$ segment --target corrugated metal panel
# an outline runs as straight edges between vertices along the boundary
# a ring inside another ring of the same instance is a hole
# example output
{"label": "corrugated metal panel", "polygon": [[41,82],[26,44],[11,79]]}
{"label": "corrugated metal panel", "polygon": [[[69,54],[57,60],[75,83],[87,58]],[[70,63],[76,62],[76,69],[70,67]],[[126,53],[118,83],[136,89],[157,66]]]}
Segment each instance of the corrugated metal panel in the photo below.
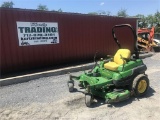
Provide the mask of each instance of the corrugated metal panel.
{"label": "corrugated metal panel", "polygon": [[[89,60],[93,59],[95,52],[98,51],[107,54],[112,54],[116,51],[117,47],[112,37],[111,30],[114,25],[126,23],[131,24],[136,29],[136,19],[132,18],[124,18],[104,16],[97,16],[78,14],[63,13],[51,12],[45,12],[33,10],[9,9],[0,8],[1,16],[1,29],[2,27],[1,34],[1,69],[2,74],[6,73],[11,72],[26,70],[37,68],[41,68],[49,66],[52,66],[60,64],[66,64],[68,63]],[[17,32],[16,21],[37,22],[58,22],[59,35],[60,43],[52,45],[43,45],[27,46],[23,47],[18,45],[18,37]],[[133,45],[131,41],[132,37],[131,32],[127,29],[122,30],[117,30],[117,36],[120,40],[124,47],[127,47],[132,49]]]}

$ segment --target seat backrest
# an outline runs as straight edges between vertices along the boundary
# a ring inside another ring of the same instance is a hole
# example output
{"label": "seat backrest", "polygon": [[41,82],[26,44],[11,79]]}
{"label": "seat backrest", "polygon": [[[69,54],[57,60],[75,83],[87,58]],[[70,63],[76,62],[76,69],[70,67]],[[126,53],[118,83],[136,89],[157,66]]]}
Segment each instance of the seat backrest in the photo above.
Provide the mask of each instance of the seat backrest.
{"label": "seat backrest", "polygon": [[131,55],[131,54],[130,50],[126,49],[119,49],[116,53],[114,57],[114,62],[120,65],[124,64],[124,61],[126,64],[126,60],[125,62],[121,57],[122,56],[124,58],[130,59]]}

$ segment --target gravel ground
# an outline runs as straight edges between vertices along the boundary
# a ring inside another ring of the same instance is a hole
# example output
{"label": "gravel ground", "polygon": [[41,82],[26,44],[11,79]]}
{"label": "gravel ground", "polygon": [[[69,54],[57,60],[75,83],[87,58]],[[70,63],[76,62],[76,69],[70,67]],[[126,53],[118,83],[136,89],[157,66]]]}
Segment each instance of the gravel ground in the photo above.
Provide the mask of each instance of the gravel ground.
{"label": "gravel ground", "polygon": [[[150,88],[147,95],[143,98],[139,99],[133,97],[125,101],[121,102],[111,105],[104,104],[104,101],[101,99],[97,99],[94,104],[92,108],[86,108],[84,101],[84,94],[82,94],[83,90],[78,89],[73,93],[69,93],[66,83],[68,79],[68,75],[54,76],[42,78],[28,82],[9,86],[5,86],[0,88],[0,120],[40,120],[38,119],[47,120],[79,120],[83,119],[88,120],[143,120],[141,119],[148,120],[158,120],[160,117],[160,89],[159,91],[160,85],[160,53],[156,53],[155,55],[149,58],[144,59],[144,63],[146,64],[148,68],[147,73],[150,80]],[[82,71],[72,74],[77,75],[82,74]]]}

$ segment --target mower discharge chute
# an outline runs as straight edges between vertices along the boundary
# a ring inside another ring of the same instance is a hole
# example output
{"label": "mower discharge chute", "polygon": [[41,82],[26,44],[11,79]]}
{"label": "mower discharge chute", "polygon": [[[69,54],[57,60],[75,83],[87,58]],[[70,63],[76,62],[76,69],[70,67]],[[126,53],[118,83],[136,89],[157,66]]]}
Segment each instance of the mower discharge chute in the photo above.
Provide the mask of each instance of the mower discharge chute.
{"label": "mower discharge chute", "polygon": [[[132,26],[128,24],[122,24],[120,25],[115,25],[112,29],[112,33],[114,40],[117,44],[119,48],[114,57],[110,58],[106,60],[101,59],[95,66],[91,71],[87,72],[85,72],[79,76],[76,76],[70,75],[69,80],[67,84],[68,84],[69,91],[72,92],[74,89],[74,80],[79,81],[79,86],[85,89],[85,100],[86,106],[90,107],[93,99],[94,99],[94,95],[105,99],[106,103],[110,103],[122,101],[127,99],[132,95],[136,95],[134,96],[139,97],[145,95],[148,89],[149,85],[149,80],[145,72],[147,69],[146,65],[145,65],[141,59],[139,59],[139,54],[137,46],[137,38],[136,33]],[[130,49],[122,49],[120,44],[114,32],[115,28],[121,28],[123,27],[127,27],[131,29],[134,36],[134,52],[132,56]]]}

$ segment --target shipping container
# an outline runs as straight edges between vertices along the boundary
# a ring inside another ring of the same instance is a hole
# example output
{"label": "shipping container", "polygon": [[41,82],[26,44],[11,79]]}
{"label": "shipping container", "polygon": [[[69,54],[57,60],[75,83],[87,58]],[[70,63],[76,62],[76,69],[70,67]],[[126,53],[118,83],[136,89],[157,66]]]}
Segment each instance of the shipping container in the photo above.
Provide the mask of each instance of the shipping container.
{"label": "shipping container", "polygon": [[[118,47],[114,41],[112,35],[111,31],[113,26],[119,24],[131,24],[136,30],[137,24],[137,18],[128,18],[111,16],[99,15],[95,15],[72,13],[57,12],[47,11],[43,11],[23,9],[14,9],[0,8],[0,21],[1,25],[0,44],[1,49],[0,53],[1,61],[0,60],[1,74],[8,74],[6,73],[20,72],[40,68],[53,67],[59,65],[64,65],[77,62],[84,62],[89,60],[93,60],[93,56],[97,51],[105,55],[110,54],[114,54]],[[123,48],[130,48],[133,52],[133,38],[132,34],[130,30],[126,28],[122,29],[116,29],[117,36]],[[53,39],[53,42],[47,43],[46,41],[50,39]],[[43,37],[43,34],[47,36],[49,37]],[[39,37],[41,42],[39,42]],[[54,39],[56,41],[54,44]],[[33,26],[35,27],[33,30]],[[45,27],[48,26],[48,28]]]}

